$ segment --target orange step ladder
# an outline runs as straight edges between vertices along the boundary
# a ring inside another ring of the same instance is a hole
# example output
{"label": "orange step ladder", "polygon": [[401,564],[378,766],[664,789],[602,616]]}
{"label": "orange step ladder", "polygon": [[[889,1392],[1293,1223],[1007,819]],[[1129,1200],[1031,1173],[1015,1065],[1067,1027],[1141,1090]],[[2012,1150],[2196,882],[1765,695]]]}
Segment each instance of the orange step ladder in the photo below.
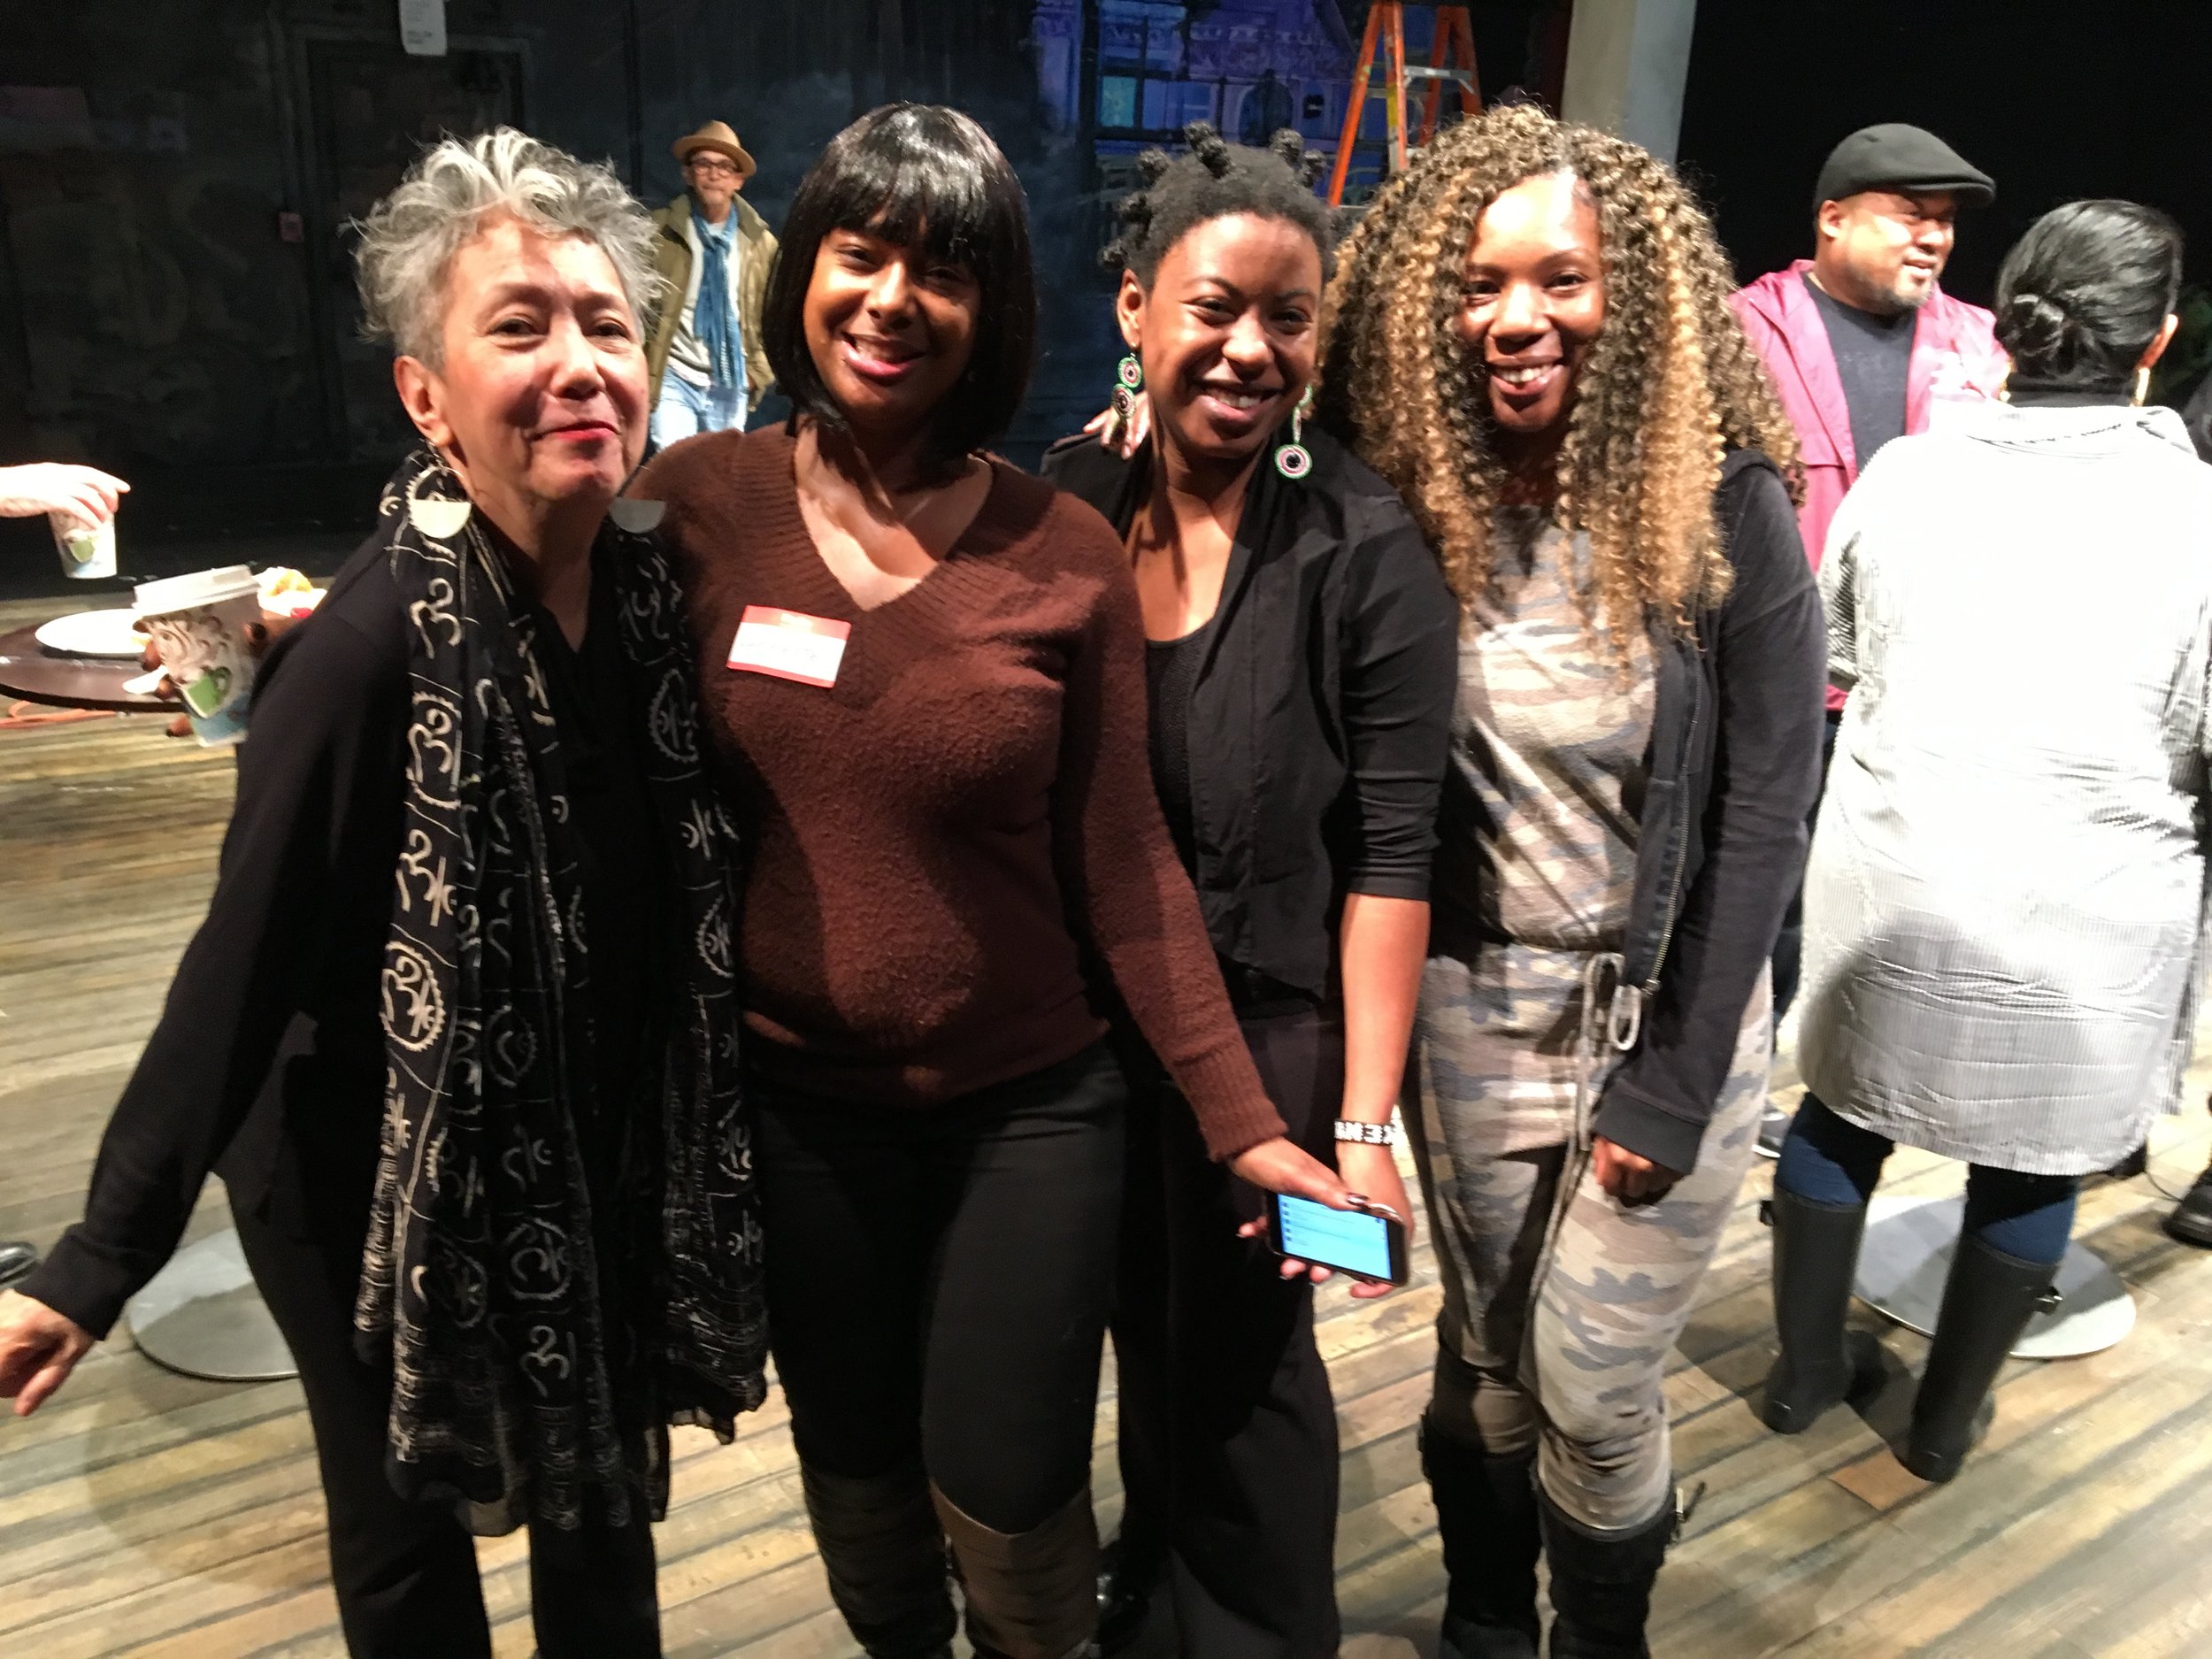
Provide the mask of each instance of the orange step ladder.
{"label": "orange step ladder", "polygon": [[[1385,174],[1388,177],[1404,170],[1413,150],[1432,140],[1438,123],[1444,81],[1457,83],[1463,115],[1476,116],[1482,110],[1470,10],[1466,5],[1437,5],[1429,65],[1410,66],[1406,60],[1404,5],[1397,0],[1378,0],[1370,7],[1325,198],[1333,205],[1341,204],[1353,153],[1371,96],[1385,99]],[[1425,81],[1422,116],[1412,148],[1409,146],[1407,117],[1410,82]],[[1383,85],[1373,86],[1379,50],[1383,58]]]}

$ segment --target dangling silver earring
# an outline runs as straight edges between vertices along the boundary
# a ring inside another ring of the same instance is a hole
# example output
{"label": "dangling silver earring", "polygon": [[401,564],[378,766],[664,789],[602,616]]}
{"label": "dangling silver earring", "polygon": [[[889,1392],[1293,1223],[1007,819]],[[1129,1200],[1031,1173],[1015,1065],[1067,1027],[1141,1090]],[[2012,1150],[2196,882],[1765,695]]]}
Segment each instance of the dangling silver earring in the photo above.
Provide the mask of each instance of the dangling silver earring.
{"label": "dangling silver earring", "polygon": [[1274,465],[1281,476],[1293,480],[1304,477],[1311,469],[1312,462],[1310,451],[1302,445],[1302,422],[1311,408],[1313,388],[1310,383],[1293,414],[1291,442],[1278,448],[1274,457]]}

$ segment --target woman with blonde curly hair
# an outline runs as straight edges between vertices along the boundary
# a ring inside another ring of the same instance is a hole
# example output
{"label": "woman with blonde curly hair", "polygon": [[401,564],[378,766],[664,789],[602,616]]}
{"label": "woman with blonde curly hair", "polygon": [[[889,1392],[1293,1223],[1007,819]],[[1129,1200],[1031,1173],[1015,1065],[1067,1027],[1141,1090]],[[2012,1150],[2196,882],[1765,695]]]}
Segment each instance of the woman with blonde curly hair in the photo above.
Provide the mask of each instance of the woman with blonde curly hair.
{"label": "woman with blonde curly hair", "polygon": [[1821,607],[1802,556],[1784,472],[1796,465],[1791,430],[1726,303],[1731,273],[1705,216],[1668,168],[1633,145],[1519,106],[1455,127],[1381,193],[1345,248],[1331,293],[1322,416],[1402,494],[1439,551],[1463,611],[1453,763],[1445,783],[1411,1110],[1447,1297],[1423,1443],[1450,1578],[1444,1659],[1502,1659],[1537,1653],[1536,1559],[1549,1557],[1555,1656],[1642,1655],[1651,1585],[1678,1523],[1661,1376],[1751,1156],[1770,1063],[1769,953],[1801,863],[1818,763],[1823,651]]}

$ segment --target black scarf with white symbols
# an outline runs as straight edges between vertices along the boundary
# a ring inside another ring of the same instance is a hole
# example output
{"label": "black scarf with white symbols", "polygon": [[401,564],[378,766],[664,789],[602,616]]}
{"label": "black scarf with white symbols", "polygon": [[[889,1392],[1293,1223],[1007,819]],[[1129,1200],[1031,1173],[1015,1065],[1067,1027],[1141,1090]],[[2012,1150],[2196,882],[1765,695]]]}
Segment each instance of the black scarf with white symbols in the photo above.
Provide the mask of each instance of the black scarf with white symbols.
{"label": "black scarf with white symbols", "polygon": [[380,988],[388,1072],[382,1148],[355,1319],[364,1353],[394,1370],[388,1469],[403,1495],[453,1500],[472,1531],[496,1534],[533,1519],[572,1528],[589,1512],[622,1525],[636,1502],[665,1509],[667,1425],[699,1423],[730,1439],[735,1417],[764,1396],[760,1229],[739,1061],[740,1012],[733,972],[735,834],[701,766],[697,701],[678,588],[649,528],[651,503],[617,502],[595,550],[614,569],[632,707],[646,710],[638,744],[673,885],[664,1048],[625,1099],[595,1102],[632,1150],[608,1215],[595,1217],[576,1126],[595,1087],[582,887],[560,746],[534,642],[536,623],[452,471],[426,449],[404,462],[380,501],[380,530],[407,617],[411,654],[403,839]]}

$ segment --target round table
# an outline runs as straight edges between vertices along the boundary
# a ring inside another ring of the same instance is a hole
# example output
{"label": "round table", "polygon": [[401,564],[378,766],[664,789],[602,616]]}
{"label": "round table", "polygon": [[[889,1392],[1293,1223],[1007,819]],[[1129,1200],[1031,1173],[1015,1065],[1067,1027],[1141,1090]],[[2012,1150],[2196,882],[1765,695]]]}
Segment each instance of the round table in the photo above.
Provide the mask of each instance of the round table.
{"label": "round table", "polygon": [[286,1379],[298,1373],[288,1346],[251,1279],[236,1230],[227,1228],[181,1248],[150,1282],[126,1305],[125,1314],[140,1350],[166,1369],[206,1380],[249,1382]]}
{"label": "round table", "polygon": [[[1877,1194],[1870,1202],[1854,1287],[1856,1295],[1886,1317],[1924,1336],[1932,1334],[1963,1216],[1964,1198]],[[2010,1352],[2015,1357],[2046,1359],[2084,1356],[2114,1346],[2134,1326],[2136,1310],[2130,1292],[2108,1265],[2078,1242],[2070,1243],[2055,1275],[2056,1305],[2034,1316]]]}
{"label": "round table", "polygon": [[[297,1375],[288,1347],[251,1281],[234,1229],[225,1229],[183,1248],[127,1306],[126,1314],[141,1350],[164,1367],[196,1378],[221,1381],[263,1381]],[[146,671],[134,660],[73,657],[52,652],[37,643],[35,625],[0,634],[0,694],[58,707],[174,715],[179,705],[153,696],[131,694],[123,686]]]}
{"label": "round table", "polygon": [[35,640],[36,625],[0,634],[0,694],[52,706],[127,712],[179,712],[179,705],[151,696],[127,693],[124,684],[146,672],[135,660],[72,657],[49,651]]}

